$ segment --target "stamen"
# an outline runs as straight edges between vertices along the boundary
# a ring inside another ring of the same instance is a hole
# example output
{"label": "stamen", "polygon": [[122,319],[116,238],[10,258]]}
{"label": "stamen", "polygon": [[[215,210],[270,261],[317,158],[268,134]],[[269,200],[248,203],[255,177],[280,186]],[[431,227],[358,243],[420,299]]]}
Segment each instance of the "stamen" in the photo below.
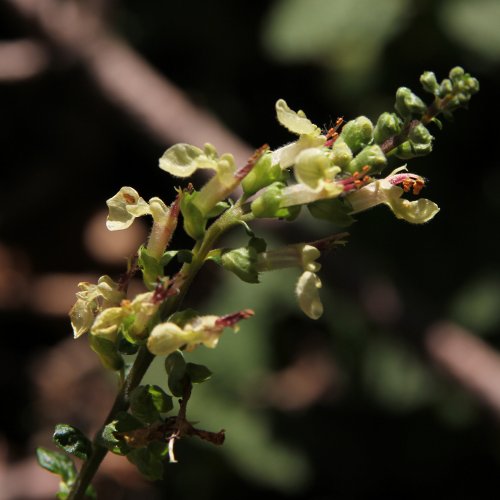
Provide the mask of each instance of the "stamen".
{"label": "stamen", "polygon": [[372,180],[367,174],[371,167],[368,165],[362,166],[361,172],[359,171],[354,172],[351,176],[338,181],[336,182],[342,185],[344,192],[346,192],[360,188],[368,183]]}
{"label": "stamen", "polygon": [[404,192],[408,192],[412,191],[414,195],[418,195],[425,186],[425,179],[422,177],[415,174],[409,173],[402,173],[393,175],[387,178],[389,182],[393,185],[397,185],[401,184]]}
{"label": "stamen", "polygon": [[337,139],[339,135],[338,130],[340,128],[344,121],[343,117],[338,117],[336,120],[335,126],[329,129],[327,132],[326,136],[325,147],[331,147]]}

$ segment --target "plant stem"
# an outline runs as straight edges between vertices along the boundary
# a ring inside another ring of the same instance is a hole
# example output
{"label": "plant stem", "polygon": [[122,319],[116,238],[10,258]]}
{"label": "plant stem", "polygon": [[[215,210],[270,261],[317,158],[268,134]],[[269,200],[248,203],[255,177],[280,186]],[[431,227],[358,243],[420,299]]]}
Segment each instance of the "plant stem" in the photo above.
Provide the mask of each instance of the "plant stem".
{"label": "plant stem", "polygon": [[[184,277],[179,293],[166,301],[161,317],[164,318],[178,310],[193,280],[203,264],[207,255],[219,237],[230,228],[241,221],[253,219],[253,214],[245,212],[240,203],[237,203],[219,217],[207,230],[203,239],[196,243],[193,249],[193,258],[190,264],[184,264],[180,272]],[[124,382],[104,423],[103,427],[112,421],[119,412],[127,411],[129,404],[129,395],[139,384],[154,358],[154,355],[150,353],[146,346],[141,346],[130,371]],[[99,443],[99,438],[101,431],[99,431],[93,441],[93,452],[89,459],[84,463],[70,492],[67,500],[83,500],[87,489],[96,473],[108,450]]]}
{"label": "plant stem", "polygon": [[[126,379],[114,402],[113,406],[106,419],[103,427],[112,421],[119,412],[127,410],[129,405],[129,396],[132,390],[138,386],[154,357],[145,346],[142,346]],[[99,443],[100,430],[93,441],[93,451],[91,456],[83,465],[80,471],[69,495],[67,500],[80,500],[85,498],[85,493],[106,454],[108,450]]]}

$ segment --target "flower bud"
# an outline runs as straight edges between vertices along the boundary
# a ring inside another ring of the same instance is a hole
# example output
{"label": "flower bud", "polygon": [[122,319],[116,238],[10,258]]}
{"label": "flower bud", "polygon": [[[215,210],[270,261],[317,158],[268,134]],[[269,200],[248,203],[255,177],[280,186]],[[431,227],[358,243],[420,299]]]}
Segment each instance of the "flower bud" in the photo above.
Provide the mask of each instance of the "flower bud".
{"label": "flower bud", "polygon": [[371,143],[373,138],[373,124],[366,116],[360,116],[355,119],[348,122],[343,126],[340,136],[351,150],[355,154],[367,145]]}
{"label": "flower bud", "polygon": [[250,171],[244,178],[241,183],[241,185],[245,195],[250,196],[258,191],[274,182],[281,181],[283,177],[283,173],[278,162],[273,164],[271,153],[266,153],[261,156]]}
{"label": "flower bud", "polygon": [[449,73],[449,77],[453,83],[456,83],[461,80],[465,73],[464,69],[458,66],[453,68],[452,68]]}
{"label": "flower bud", "polygon": [[422,123],[418,123],[416,126],[412,127],[410,131],[408,136],[412,143],[417,144],[431,144],[434,138],[429,131]]}
{"label": "flower bud", "polygon": [[332,160],[333,164],[339,166],[343,170],[347,169],[348,166],[353,157],[352,151],[351,150],[346,143],[343,138],[339,136],[334,143],[332,147]]}
{"label": "flower bud", "polygon": [[283,188],[285,187],[283,183],[277,182],[271,185],[259,196],[251,203],[251,209],[254,216],[258,218],[273,217],[280,217],[280,208]]}
{"label": "flower bud", "polygon": [[426,71],[420,76],[420,81],[425,91],[437,96],[439,93],[440,88],[434,73],[430,71]]}
{"label": "flower bud", "polygon": [[408,118],[412,115],[420,115],[424,114],[427,108],[426,104],[408,88],[404,87],[399,87],[396,93],[396,98],[395,107],[396,111],[400,116],[404,118]]}
{"label": "flower bud", "polygon": [[439,94],[440,97],[443,97],[453,92],[453,86],[451,80],[447,79],[443,79],[440,85],[440,89]]}
{"label": "flower bud", "polygon": [[379,117],[376,125],[374,131],[374,139],[376,144],[381,144],[387,139],[391,137],[400,133],[402,129],[402,121],[395,113],[383,112]]}
{"label": "flower bud", "polygon": [[364,166],[370,166],[369,175],[379,173],[386,165],[387,161],[383,152],[378,145],[366,146],[350,163],[348,171],[352,173],[357,172],[361,172]]}

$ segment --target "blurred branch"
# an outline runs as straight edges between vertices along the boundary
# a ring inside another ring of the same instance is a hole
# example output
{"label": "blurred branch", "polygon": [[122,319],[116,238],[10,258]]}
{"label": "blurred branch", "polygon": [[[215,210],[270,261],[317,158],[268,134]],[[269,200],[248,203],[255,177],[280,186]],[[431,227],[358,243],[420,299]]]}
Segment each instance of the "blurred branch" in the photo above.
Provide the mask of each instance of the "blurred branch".
{"label": "blurred branch", "polygon": [[61,51],[81,62],[105,96],[123,109],[146,127],[162,143],[188,142],[200,145],[207,141],[212,143],[222,152],[232,151],[238,163],[243,163],[252,153],[251,149],[207,111],[193,105],[185,94],[166,79],[120,38],[110,32],[95,11],[88,8],[80,2],[61,2],[54,0],[4,0],[9,4],[21,15],[33,23],[44,38]]}
{"label": "blurred branch", "polygon": [[500,417],[500,355],[482,340],[454,323],[444,322],[431,326],[426,335],[426,345],[428,352],[435,363],[491,409]]}
{"label": "blurred branch", "polygon": [[36,76],[45,70],[49,61],[49,53],[43,45],[32,40],[27,40],[10,41],[0,42],[0,81],[14,81],[27,79]]}

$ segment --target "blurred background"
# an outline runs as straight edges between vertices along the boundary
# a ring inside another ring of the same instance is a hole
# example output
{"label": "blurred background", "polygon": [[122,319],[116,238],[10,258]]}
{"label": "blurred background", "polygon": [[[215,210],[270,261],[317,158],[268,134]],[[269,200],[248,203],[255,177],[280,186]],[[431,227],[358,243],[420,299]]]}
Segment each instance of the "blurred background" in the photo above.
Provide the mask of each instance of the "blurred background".
{"label": "blurred background", "polygon": [[[101,273],[119,277],[126,260],[147,235],[147,227],[137,223],[124,233],[107,233],[105,203],[123,184],[135,187],[146,200],[155,195],[171,201],[177,183],[157,168],[157,159],[173,142],[214,143],[220,152],[233,152],[241,164],[263,142],[275,147],[293,138],[275,122],[274,102],[281,97],[326,129],[341,115],[347,120],[363,113],[373,119],[392,106],[396,87],[407,85],[423,97],[417,78],[426,69],[444,79],[452,66],[461,65],[480,80],[481,92],[441,130],[432,129],[436,144],[432,155],[412,161],[411,170],[430,179],[424,195],[440,204],[441,212],[429,225],[414,227],[396,219],[383,207],[362,215],[352,227],[348,245],[322,260],[324,316],[315,323],[301,315],[293,295],[297,272],[265,276],[258,289],[208,266],[188,302],[203,313],[224,313],[249,307],[257,314],[235,335],[226,333],[216,351],[199,349],[190,359],[206,363],[215,373],[210,382],[196,388],[188,412],[204,429],[227,431],[226,443],[220,448],[187,439],[177,446],[179,464],[166,466],[165,480],[152,486],[141,479],[123,457],[108,457],[96,485],[103,498],[245,499],[264,494],[277,499],[423,498],[431,492],[444,498],[490,498],[486,492],[497,488],[500,468],[500,246],[497,233],[500,217],[498,131],[500,68],[500,1],[492,0],[282,0],[243,2],[96,0],[0,0],[0,330],[0,500],[53,499],[57,479],[36,466],[33,456],[37,445],[49,446],[54,423],[67,422],[94,433],[107,413],[116,383],[97,363],[83,338],[73,342],[68,316],[78,281],[94,281]],[[255,231],[275,245],[318,239],[336,230],[303,214],[298,225],[253,224]],[[160,362],[147,379],[165,385]],[[234,231],[226,244],[244,241],[243,231]],[[180,249],[190,244],[180,236],[175,243]]]}

